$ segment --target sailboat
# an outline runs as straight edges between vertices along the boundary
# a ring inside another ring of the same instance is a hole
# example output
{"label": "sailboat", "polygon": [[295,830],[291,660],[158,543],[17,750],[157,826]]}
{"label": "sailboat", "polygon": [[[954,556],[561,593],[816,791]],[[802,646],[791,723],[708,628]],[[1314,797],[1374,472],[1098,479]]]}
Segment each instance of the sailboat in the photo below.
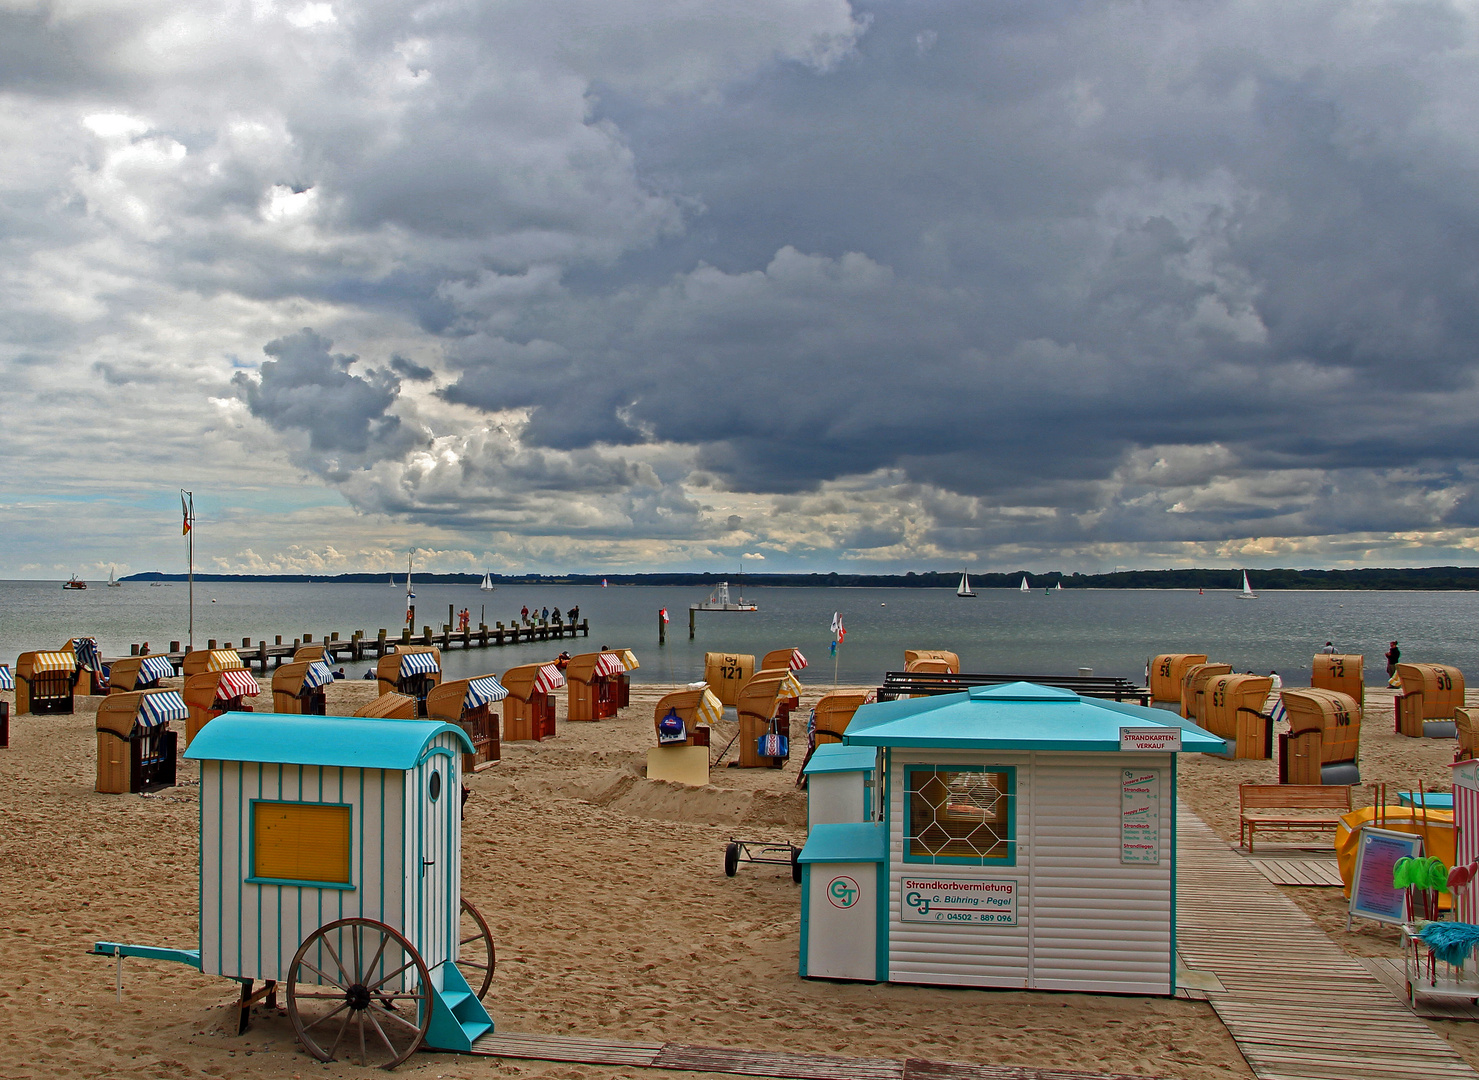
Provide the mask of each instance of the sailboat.
{"label": "sailboat", "polygon": [[115,578],[115,568],[110,566],[110,570],[107,587],[111,588],[122,587],[122,582],[117,581]]}
{"label": "sailboat", "polygon": [[1030,590],[1027,577],[1024,574],[1019,587],[1019,591],[1026,592],[1030,592]]}
{"label": "sailboat", "polygon": [[392,573],[389,577],[389,587],[394,588],[395,586],[394,576]]}
{"label": "sailboat", "polygon": [[481,591],[495,591],[496,587],[492,584],[490,574],[486,572],[479,587]]}
{"label": "sailboat", "polygon": [[1054,591],[1063,591],[1063,586],[1061,580],[1055,584]]}
{"label": "sailboat", "polygon": [[969,598],[973,598],[977,595],[970,585],[967,572],[963,571],[956,593],[957,597]]}
{"label": "sailboat", "polygon": [[1242,589],[1238,596],[1241,599],[1257,599],[1257,594],[1252,591],[1246,571],[1242,573]]}

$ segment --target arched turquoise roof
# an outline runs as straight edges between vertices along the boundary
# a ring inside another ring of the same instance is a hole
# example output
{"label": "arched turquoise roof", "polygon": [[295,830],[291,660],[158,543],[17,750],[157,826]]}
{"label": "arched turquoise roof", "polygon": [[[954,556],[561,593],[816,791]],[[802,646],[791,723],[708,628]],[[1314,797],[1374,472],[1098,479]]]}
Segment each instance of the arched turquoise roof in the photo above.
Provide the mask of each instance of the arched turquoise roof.
{"label": "arched turquoise roof", "polygon": [[463,729],[441,721],[259,713],[226,712],[211,720],[195,737],[183,756],[197,760],[396,770],[409,770],[417,765],[434,739],[444,732],[455,733],[467,754],[475,751]]}
{"label": "arched turquoise roof", "polygon": [[957,693],[863,705],[857,710],[843,737],[848,746],[883,746],[946,749],[1004,749],[1062,751],[1120,751],[1120,727],[1180,727],[1182,751],[1225,753],[1225,741],[1171,712],[1125,703],[1080,696],[1068,690],[1020,682],[976,687]]}

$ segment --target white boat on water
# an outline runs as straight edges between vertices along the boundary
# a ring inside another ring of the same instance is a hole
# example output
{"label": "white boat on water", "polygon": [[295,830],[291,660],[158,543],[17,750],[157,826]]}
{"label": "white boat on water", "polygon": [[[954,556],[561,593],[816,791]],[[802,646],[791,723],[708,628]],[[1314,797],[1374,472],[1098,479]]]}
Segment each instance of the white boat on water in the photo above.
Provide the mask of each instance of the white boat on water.
{"label": "white boat on water", "polygon": [[479,587],[481,591],[495,591],[496,587],[491,583],[491,575],[486,571]]}
{"label": "white boat on water", "polygon": [[736,601],[731,601],[728,582],[721,582],[707,600],[694,606],[697,611],[730,611],[734,612],[757,611],[759,606],[753,604],[747,604],[742,596],[738,597]]}
{"label": "white boat on water", "polygon": [[389,577],[389,587],[393,588],[397,587],[392,573]]}
{"label": "white boat on water", "polygon": [[107,587],[111,588],[122,587],[123,583],[116,580],[115,575],[115,568],[110,566],[110,570]]}
{"label": "white boat on water", "polygon": [[1054,587],[1054,591],[1063,591],[1063,586],[1060,580]]}
{"label": "white boat on water", "polygon": [[1241,599],[1257,599],[1257,594],[1252,591],[1246,571],[1242,573],[1242,589],[1238,596]]}
{"label": "white boat on water", "polygon": [[1019,587],[1019,591],[1026,592],[1030,592],[1030,590],[1027,577],[1024,574]]}
{"label": "white boat on water", "polygon": [[968,573],[963,571],[956,593],[957,597],[972,598],[976,597],[976,592],[971,588],[968,577]]}

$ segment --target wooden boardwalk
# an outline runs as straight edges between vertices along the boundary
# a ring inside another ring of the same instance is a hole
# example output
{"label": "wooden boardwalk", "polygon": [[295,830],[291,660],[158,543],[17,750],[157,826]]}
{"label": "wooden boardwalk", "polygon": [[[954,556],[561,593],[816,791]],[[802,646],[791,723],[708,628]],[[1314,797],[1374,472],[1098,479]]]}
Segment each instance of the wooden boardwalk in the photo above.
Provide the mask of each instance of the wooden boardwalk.
{"label": "wooden boardwalk", "polygon": [[1303,887],[1343,887],[1337,861],[1333,858],[1276,858],[1254,857],[1247,860],[1251,866],[1277,885]]}
{"label": "wooden boardwalk", "polygon": [[1214,972],[1224,990],[1207,992],[1207,999],[1227,1027],[1254,1073],[1263,1080],[1449,1080],[1479,1077],[1437,1033],[1395,999],[1385,985],[1339,947],[1293,902],[1184,806],[1178,807],[1177,949],[1192,969]]}
{"label": "wooden boardwalk", "polygon": [[644,1044],[552,1035],[489,1033],[474,1041],[472,1054],[501,1057],[780,1078],[787,1080],[1155,1080],[1148,1076],[1065,1069],[947,1063],[922,1059],[853,1058],[830,1055],[698,1046],[678,1043]]}

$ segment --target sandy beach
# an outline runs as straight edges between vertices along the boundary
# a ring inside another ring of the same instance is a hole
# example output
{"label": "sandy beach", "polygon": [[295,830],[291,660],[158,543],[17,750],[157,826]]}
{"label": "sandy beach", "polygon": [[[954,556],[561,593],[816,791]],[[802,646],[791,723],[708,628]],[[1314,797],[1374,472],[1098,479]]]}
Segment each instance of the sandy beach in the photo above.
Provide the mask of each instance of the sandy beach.
{"label": "sandy beach", "polygon": [[[722,873],[722,851],[727,839],[803,840],[805,797],[795,786],[797,758],[782,771],[717,768],[705,790],[652,782],[643,775],[658,687],[638,687],[619,718],[592,724],[566,723],[561,696],[558,737],[543,743],[505,743],[501,764],[470,779],[464,838],[464,893],[485,912],[498,943],[498,971],[487,1004],[500,1030],[897,1058],[911,1056],[972,1063],[1071,1068],[1190,1078],[1251,1076],[1227,1031],[1204,1001],[813,982],[796,976],[800,896],[787,868],[744,864],[732,880]],[[86,952],[97,938],[190,948],[196,944],[197,800],[193,764],[181,763],[182,785],[147,797],[94,793],[94,699],[80,698],[73,717],[12,717],[11,748],[0,752],[0,993],[6,1018],[4,1075],[165,1077],[363,1075],[354,1065],[321,1065],[297,1050],[286,1013],[259,1009],[245,1037],[228,1028],[238,985],[171,963],[126,960],[124,1001],[115,999],[113,962]],[[1370,690],[1362,747],[1363,778],[1446,788],[1452,741],[1399,739],[1391,733],[1389,694]],[[1237,782],[1274,780],[1274,763],[1220,761],[1185,755],[1179,789],[1189,805],[1230,842],[1237,838]],[[633,1075],[630,1069],[419,1054],[398,1071],[426,1077]],[[1391,954],[1395,935],[1368,924],[1345,935],[1339,889],[1286,890],[1349,950]],[[330,712],[349,712],[374,694],[373,683],[341,682],[330,688]],[[1479,1039],[1462,1023],[1434,1023],[1468,1060],[1479,1064]],[[808,687],[797,723],[822,690]],[[715,731],[715,754],[734,730]]]}

